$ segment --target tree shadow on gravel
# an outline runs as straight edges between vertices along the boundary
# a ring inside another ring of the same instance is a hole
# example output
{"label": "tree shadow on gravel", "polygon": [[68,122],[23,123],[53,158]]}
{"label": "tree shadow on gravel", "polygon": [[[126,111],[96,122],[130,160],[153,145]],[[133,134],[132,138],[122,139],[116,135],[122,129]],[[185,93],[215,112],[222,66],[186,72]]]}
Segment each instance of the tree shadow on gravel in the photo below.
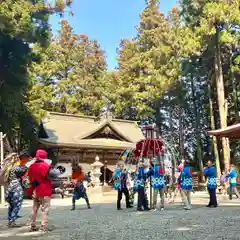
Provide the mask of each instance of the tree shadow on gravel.
{"label": "tree shadow on gravel", "polygon": [[[171,223],[172,219],[179,220],[176,227],[174,227],[174,231],[185,232],[183,231],[189,232],[193,227],[189,222],[191,218],[198,220],[206,215],[216,218],[223,212],[230,210],[229,215],[239,208],[235,206],[221,206],[217,208],[210,209],[205,207],[204,205],[194,204],[191,211],[187,211],[183,209],[183,205],[177,204],[166,205],[165,211],[136,212],[136,204],[133,209],[126,209],[124,204],[122,204],[123,210],[119,212],[116,208],[116,203],[108,203],[92,204],[92,209],[87,209],[86,205],[82,202],[77,205],[75,211],[70,210],[71,206],[55,206],[51,209],[49,217],[49,226],[53,231],[43,236],[40,232],[33,233],[29,233],[29,229],[26,225],[29,219],[31,211],[30,207],[23,208],[21,214],[23,217],[16,222],[21,226],[18,228],[9,230],[7,227],[7,221],[4,215],[7,215],[7,209],[1,210],[0,227],[0,239],[16,240],[61,239],[62,233],[64,237],[66,231],[71,231],[70,228],[74,225],[76,231],[82,231],[83,228],[89,233],[95,229],[96,222],[102,221],[103,227],[107,228],[112,224],[116,224],[116,219],[117,219],[128,226],[134,229],[134,224],[141,222],[155,225],[160,219],[163,224]],[[38,220],[38,224],[40,227],[40,213],[39,211]],[[120,228],[119,232],[124,230],[120,226],[116,225],[116,228]],[[107,229],[98,229],[98,233]],[[52,238],[48,238],[49,235]],[[102,240],[103,238],[98,239]]]}

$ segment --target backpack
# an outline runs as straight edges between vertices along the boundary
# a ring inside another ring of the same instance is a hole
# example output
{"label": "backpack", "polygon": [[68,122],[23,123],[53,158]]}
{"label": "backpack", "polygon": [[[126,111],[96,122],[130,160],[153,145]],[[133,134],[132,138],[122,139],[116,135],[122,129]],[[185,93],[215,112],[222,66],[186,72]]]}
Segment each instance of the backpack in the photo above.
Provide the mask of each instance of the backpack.
{"label": "backpack", "polygon": [[3,164],[1,169],[0,170],[0,186],[3,186],[7,184],[9,174],[13,166],[17,164],[19,161],[18,157],[16,156],[19,156],[15,153],[11,153],[13,154],[9,154],[3,161]]}

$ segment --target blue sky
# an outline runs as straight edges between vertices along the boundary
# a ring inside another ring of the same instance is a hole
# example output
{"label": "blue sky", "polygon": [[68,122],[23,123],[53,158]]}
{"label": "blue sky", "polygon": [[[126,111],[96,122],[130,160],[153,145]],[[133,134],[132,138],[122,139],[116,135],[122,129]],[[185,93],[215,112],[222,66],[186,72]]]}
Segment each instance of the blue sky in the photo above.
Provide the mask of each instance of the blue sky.
{"label": "blue sky", "polygon": [[[66,16],[66,18],[72,26],[75,33],[82,33],[88,35],[89,38],[98,40],[107,57],[108,68],[111,72],[117,65],[116,56],[116,49],[119,45],[121,38],[130,38],[136,35],[136,31],[134,27],[139,24],[139,13],[145,8],[145,0],[78,0],[74,0],[72,8],[75,16],[71,17]],[[176,1],[176,0],[161,0],[160,10],[166,13],[172,8]],[[56,32],[59,27],[59,17],[53,16],[50,20],[53,31]]]}

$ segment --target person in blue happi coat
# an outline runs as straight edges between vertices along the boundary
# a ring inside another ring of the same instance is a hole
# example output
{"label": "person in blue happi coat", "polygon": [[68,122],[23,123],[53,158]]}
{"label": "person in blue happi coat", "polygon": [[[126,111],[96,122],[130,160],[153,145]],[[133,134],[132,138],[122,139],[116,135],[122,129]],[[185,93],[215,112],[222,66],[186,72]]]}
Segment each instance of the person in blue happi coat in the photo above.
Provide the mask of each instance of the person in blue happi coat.
{"label": "person in blue happi coat", "polygon": [[126,208],[132,208],[132,206],[130,202],[129,192],[127,186],[128,177],[128,173],[127,171],[122,164],[118,164],[118,165],[114,172],[113,177],[114,185],[114,189],[118,191],[117,206],[117,210],[122,210],[121,205],[122,196],[123,194],[125,195],[126,203]]}
{"label": "person in blue happi coat", "polygon": [[135,173],[134,186],[134,191],[138,193],[138,199],[137,210],[139,211],[143,211],[143,210],[147,211],[149,210],[147,196],[145,192],[145,187],[148,176],[148,172],[146,172],[144,166],[142,162],[140,162],[137,168],[136,175]]}
{"label": "person in blue happi coat", "polygon": [[149,174],[150,175],[152,179],[153,197],[153,208],[155,212],[157,209],[157,199],[159,193],[160,195],[161,202],[160,206],[160,210],[164,210],[164,195],[165,181],[164,170],[159,161],[156,157],[153,161],[154,166],[150,169]]}
{"label": "person in blue happi coat", "polygon": [[230,184],[229,195],[229,199],[232,200],[232,198],[233,192],[237,197],[239,199],[240,199],[240,195],[237,189],[237,172],[235,168],[235,165],[232,164],[230,167],[230,171],[226,177],[228,180],[229,178]]}
{"label": "person in blue happi coat", "polygon": [[189,164],[190,163],[186,162],[185,163],[184,167],[181,173],[179,178],[179,182],[181,190],[181,193],[182,201],[184,205],[184,209],[189,210],[191,209],[191,202],[192,184],[192,169]]}
{"label": "person in blue happi coat", "polygon": [[204,175],[207,177],[208,181],[207,186],[209,194],[210,200],[208,205],[206,206],[209,207],[217,207],[217,199],[216,195],[217,181],[217,173],[216,168],[211,160],[210,159],[207,163],[207,167],[204,170]]}

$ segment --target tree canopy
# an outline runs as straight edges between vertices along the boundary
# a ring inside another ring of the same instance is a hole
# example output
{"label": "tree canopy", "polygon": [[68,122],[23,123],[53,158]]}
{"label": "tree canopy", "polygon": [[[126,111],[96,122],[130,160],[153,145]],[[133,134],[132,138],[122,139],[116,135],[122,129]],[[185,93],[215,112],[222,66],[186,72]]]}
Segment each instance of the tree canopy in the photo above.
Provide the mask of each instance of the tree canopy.
{"label": "tree canopy", "polygon": [[50,14],[72,14],[71,0],[43,1],[6,0],[0,6],[0,123],[1,131],[6,132],[12,145],[19,134],[22,143],[28,143],[31,138],[36,136],[36,123],[50,111],[98,116],[103,111],[110,111],[118,118],[136,120],[142,123],[156,123],[160,135],[164,137],[175,157],[188,158],[202,172],[204,161],[210,158],[216,159],[218,169],[228,167],[229,159],[240,156],[240,151],[236,140],[221,140],[208,137],[207,130],[224,127],[237,121],[240,108],[240,36],[239,32],[240,20],[239,0],[204,1],[200,0],[181,0],[178,7],[173,7],[168,14],[161,13],[161,3],[156,0],[148,0],[144,9],[141,13],[136,35],[130,39],[121,39],[118,50],[118,68],[108,73],[105,55],[97,39],[91,39],[83,33],[76,33],[68,22],[63,18],[60,24],[58,33],[55,37],[50,29],[49,18]]}
{"label": "tree canopy", "polygon": [[48,20],[49,14],[58,13],[62,14],[65,6],[70,7],[71,1],[62,1],[51,2],[55,4],[49,4],[43,0],[32,1],[18,0],[8,0],[1,2],[0,8],[0,70],[1,74],[0,79],[0,125],[1,131],[7,133],[12,146],[15,145],[16,134],[25,136],[24,138],[29,140],[34,138],[36,134],[35,131],[34,119],[31,113],[24,103],[29,100],[26,96],[30,82],[29,74],[28,70],[31,65],[38,57],[32,50],[31,44],[36,43],[40,44],[42,47],[47,45],[51,38],[51,32]]}

